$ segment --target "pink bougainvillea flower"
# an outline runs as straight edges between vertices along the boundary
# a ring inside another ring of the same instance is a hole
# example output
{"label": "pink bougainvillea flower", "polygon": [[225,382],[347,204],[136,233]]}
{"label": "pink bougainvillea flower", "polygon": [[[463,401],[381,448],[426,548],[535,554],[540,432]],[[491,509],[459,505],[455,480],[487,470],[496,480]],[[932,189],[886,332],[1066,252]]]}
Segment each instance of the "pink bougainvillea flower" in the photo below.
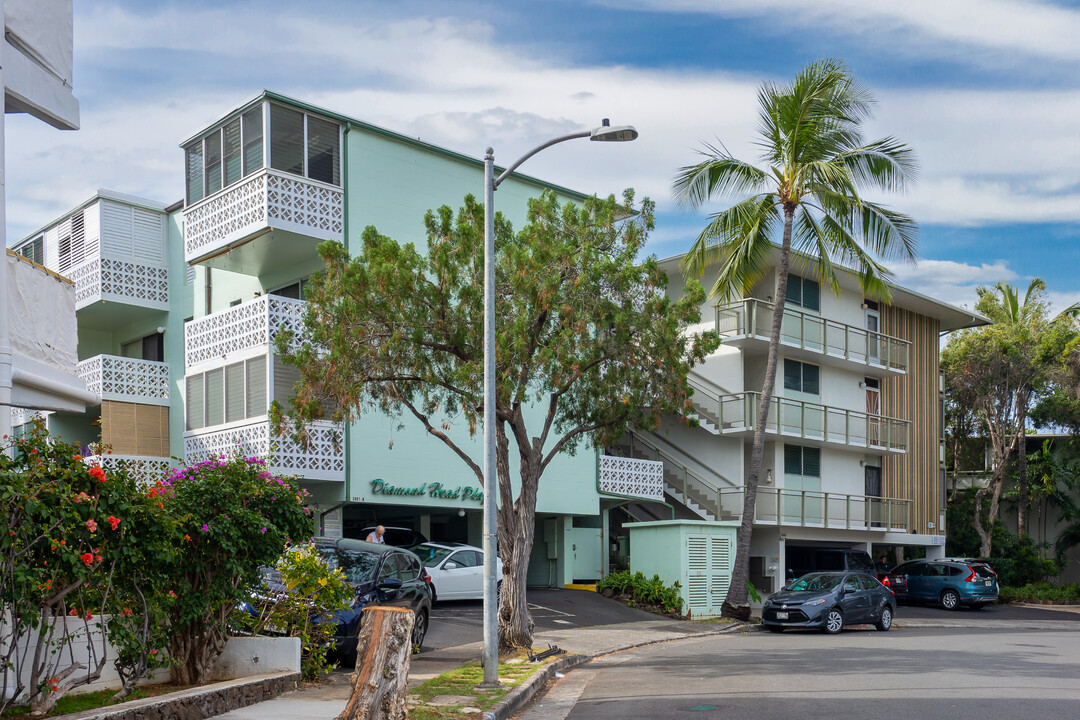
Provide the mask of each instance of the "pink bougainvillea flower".
{"label": "pink bougainvillea flower", "polygon": [[132,616],[133,612],[130,608],[125,608],[121,610],[120,615],[123,617],[128,617]]}
{"label": "pink bougainvillea flower", "polygon": [[111,529],[115,531],[121,523],[120,519],[110,515],[107,520],[110,525]]}
{"label": "pink bougainvillea flower", "polygon": [[95,465],[89,469],[88,473],[93,477],[97,479],[102,483],[106,482],[106,475],[103,469],[99,466]]}
{"label": "pink bougainvillea flower", "polygon": [[92,518],[87,520],[85,524],[92,534],[97,532],[97,522]]}
{"label": "pink bougainvillea flower", "polygon": [[78,612],[76,608],[72,608],[68,613],[69,616],[77,616]]}
{"label": "pink bougainvillea flower", "polygon": [[168,595],[173,598],[176,598],[177,596],[175,592],[176,591],[171,590],[169,592],[168,590]]}
{"label": "pink bougainvillea flower", "polygon": [[204,523],[201,527],[202,532],[208,532],[209,530],[208,524]]}
{"label": "pink bougainvillea flower", "polygon": [[264,534],[267,532],[267,526],[266,528],[265,526],[261,528],[261,533]]}
{"label": "pink bougainvillea flower", "polygon": [[82,455],[78,454],[74,454],[72,457],[73,461],[79,462],[83,459]]}

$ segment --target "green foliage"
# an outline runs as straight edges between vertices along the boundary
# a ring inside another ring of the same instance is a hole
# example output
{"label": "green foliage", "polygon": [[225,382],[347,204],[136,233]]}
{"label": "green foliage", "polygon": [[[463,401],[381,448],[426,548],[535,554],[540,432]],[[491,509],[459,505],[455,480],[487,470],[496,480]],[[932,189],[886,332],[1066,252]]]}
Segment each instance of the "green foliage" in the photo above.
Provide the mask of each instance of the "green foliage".
{"label": "green foliage", "polygon": [[[134,568],[142,519],[153,511],[125,471],[112,472],[84,463],[78,446],[48,436],[43,424],[36,420],[26,436],[13,442],[10,455],[0,453],[0,615],[7,621],[0,624],[0,680],[14,691],[0,698],[0,711],[10,703],[29,704],[34,712],[49,712],[63,694],[98,677],[105,663],[102,634],[96,633],[85,639],[91,625],[116,608],[116,597]],[[61,651],[77,640],[88,643],[92,660],[80,670],[70,655]],[[18,678],[28,667],[29,685],[23,688]],[[41,659],[31,662],[31,654]]]}
{"label": "green foliage", "polygon": [[184,557],[174,585],[167,593],[167,610],[171,635],[170,655],[177,664],[176,679],[185,685],[206,682],[213,662],[225,644],[230,612],[248,597],[260,582],[259,568],[275,563],[289,541],[309,539],[312,527],[309,508],[304,505],[305,494],[294,481],[271,475],[261,459],[238,456],[208,460],[174,472],[168,480],[160,482],[150,489],[173,520],[173,541]]}
{"label": "green foliage", "polygon": [[658,607],[664,613],[681,613],[683,602],[680,592],[681,587],[678,581],[669,586],[665,585],[658,575],[654,575],[652,579],[647,579],[642,572],[622,571],[624,572],[610,573],[597,583],[597,591],[601,592],[608,589],[617,594],[629,597],[628,605],[635,606],[640,604]]}
{"label": "green foliage", "polygon": [[257,618],[243,611],[236,611],[234,619],[257,635],[265,629],[301,639],[301,673],[304,680],[311,681],[327,674],[337,666],[327,659],[335,628],[332,618],[334,612],[348,607],[355,598],[340,569],[331,569],[312,544],[292,546],[276,563],[277,575],[273,587],[265,582],[254,598],[262,600]]}
{"label": "green foliage", "polygon": [[1080,583],[1060,585],[1054,585],[1047,582],[1039,582],[1017,587],[1002,587],[999,596],[1001,601],[1008,602],[1040,603],[1051,604],[1080,604]]}
{"label": "green foliage", "polygon": [[[500,644],[504,650],[532,645],[524,589],[539,480],[553,458],[586,447],[603,448],[624,434],[630,423],[655,429],[665,416],[685,415],[690,405],[687,371],[720,345],[715,332],[687,335],[686,328],[699,323],[705,291],[693,280],[672,300],[667,293],[667,277],[655,258],[640,259],[653,223],[653,204],[646,199],[637,209],[630,190],[620,203],[614,196],[563,205],[551,191],[530,201],[526,224],[516,235],[502,214],[495,217],[496,333],[496,466],[500,475],[499,550],[508,572],[516,575],[500,602]],[[292,411],[293,429],[303,442],[303,423],[333,412],[335,419],[351,419],[369,410],[412,419],[483,479],[478,443],[464,441],[482,428],[484,336],[484,208],[469,195],[459,210],[444,206],[426,215],[427,247],[423,251],[380,234],[375,227],[366,228],[352,258],[340,243],[323,243],[319,249],[327,268],[306,286],[305,343],[293,354],[287,332],[278,334],[278,349],[302,374]],[[510,478],[510,468],[521,468],[520,477]],[[526,412],[537,405],[547,412]]]}

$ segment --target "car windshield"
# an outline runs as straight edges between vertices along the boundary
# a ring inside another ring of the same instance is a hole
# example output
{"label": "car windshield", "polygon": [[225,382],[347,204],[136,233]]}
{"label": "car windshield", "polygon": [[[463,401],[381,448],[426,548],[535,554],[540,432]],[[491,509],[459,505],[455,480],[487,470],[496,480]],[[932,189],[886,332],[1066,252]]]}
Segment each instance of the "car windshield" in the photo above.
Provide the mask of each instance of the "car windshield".
{"label": "car windshield", "polygon": [[353,585],[359,585],[371,582],[374,578],[380,556],[376,553],[357,551],[345,551],[338,549],[325,547],[318,550],[320,554],[331,569],[341,569],[347,581]]}
{"label": "car windshield", "polygon": [[421,560],[425,567],[434,567],[440,564],[454,549],[440,547],[424,543],[412,547],[408,549],[418,556]]}
{"label": "car windshield", "polygon": [[794,581],[785,588],[785,590],[794,591],[826,591],[834,589],[843,579],[843,575],[833,575],[809,575]]}

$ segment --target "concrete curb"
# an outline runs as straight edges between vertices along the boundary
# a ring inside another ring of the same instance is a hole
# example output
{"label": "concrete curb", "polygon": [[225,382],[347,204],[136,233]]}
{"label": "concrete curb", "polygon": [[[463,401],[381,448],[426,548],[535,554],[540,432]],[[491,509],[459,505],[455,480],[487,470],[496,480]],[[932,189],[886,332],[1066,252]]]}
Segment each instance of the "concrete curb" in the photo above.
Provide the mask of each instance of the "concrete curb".
{"label": "concrete curb", "polygon": [[748,627],[749,623],[737,622],[715,630],[681,634],[658,640],[652,640],[616,647],[592,655],[576,653],[572,653],[546,666],[526,681],[509,692],[506,697],[492,708],[481,715],[482,720],[506,720],[510,717],[529,701],[554,677],[555,673],[570,669],[600,657],[641,647],[675,641],[730,633]]}
{"label": "concrete curb", "polygon": [[218,682],[165,695],[134,700],[117,705],[60,716],[65,720],[202,720],[233,710],[269,700],[299,687],[300,677],[299,672],[284,672]]}

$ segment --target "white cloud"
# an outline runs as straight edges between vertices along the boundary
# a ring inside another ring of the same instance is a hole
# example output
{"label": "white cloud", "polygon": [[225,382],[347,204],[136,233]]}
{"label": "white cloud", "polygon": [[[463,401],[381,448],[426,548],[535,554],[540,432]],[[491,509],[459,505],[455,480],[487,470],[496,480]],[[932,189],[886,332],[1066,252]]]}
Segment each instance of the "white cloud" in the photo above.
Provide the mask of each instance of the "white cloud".
{"label": "white cloud", "polygon": [[[817,0],[810,3],[796,0],[618,0],[619,7],[625,10],[627,5],[659,11],[703,13],[729,17],[758,17],[780,24],[823,28],[862,39],[866,45],[894,52],[920,52],[928,50],[941,55],[955,55],[957,45],[995,51],[1006,51],[1039,58],[1050,58],[1074,61],[1080,59],[1080,11],[1035,0],[905,0],[901,2],[867,2],[863,0]],[[613,0],[602,4],[616,4]]]}
{"label": "white cloud", "polygon": [[976,287],[991,287],[999,281],[1016,284],[1019,276],[1002,260],[975,265],[960,262],[936,260],[923,260],[913,266],[899,265],[893,268],[896,284],[934,298],[960,307],[973,308],[978,297]]}
{"label": "white cloud", "polygon": [[[524,164],[522,172],[586,192],[617,193],[630,185],[671,212],[670,181],[679,166],[696,162],[702,142],[722,141],[736,156],[755,160],[756,90],[763,77],[715,71],[566,65],[558,55],[531,44],[528,51],[499,44],[490,24],[447,17],[408,17],[384,11],[332,14],[316,0],[299,7],[290,3],[261,13],[262,5],[124,10],[99,3],[78,15],[75,59],[95,57],[95,66],[112,68],[169,50],[152,86],[104,76],[91,78],[96,94],[85,95],[76,72],[76,94],[83,102],[82,130],[68,135],[34,123],[9,122],[8,213],[12,239],[64,211],[101,186],[169,202],[182,195],[183,165],[177,144],[265,87],[480,158],[488,145],[495,148],[497,161],[505,165],[547,137],[595,125],[604,117],[636,125],[642,136],[631,145],[576,142],[553,147]],[[894,134],[915,148],[923,164],[922,180],[906,195],[882,199],[924,223],[965,224],[1080,220],[1080,190],[1074,169],[1080,146],[1074,118],[1080,117],[1080,91],[990,89],[962,91],[874,88],[881,101],[868,135]],[[855,3],[839,0],[802,4],[763,0],[768,13],[782,7],[817,23],[831,18],[853,28],[884,17],[886,27],[917,29],[925,36],[999,48],[1022,46],[1034,53],[1080,53],[1080,43],[1053,40],[1074,27],[1076,12],[1039,3],[981,1],[962,27],[952,26],[969,2]],[[685,0],[676,9],[735,8],[724,12],[756,15],[759,3],[741,0],[723,5]],[[191,67],[230,68],[210,76]],[[679,238],[661,237],[665,246]]]}

